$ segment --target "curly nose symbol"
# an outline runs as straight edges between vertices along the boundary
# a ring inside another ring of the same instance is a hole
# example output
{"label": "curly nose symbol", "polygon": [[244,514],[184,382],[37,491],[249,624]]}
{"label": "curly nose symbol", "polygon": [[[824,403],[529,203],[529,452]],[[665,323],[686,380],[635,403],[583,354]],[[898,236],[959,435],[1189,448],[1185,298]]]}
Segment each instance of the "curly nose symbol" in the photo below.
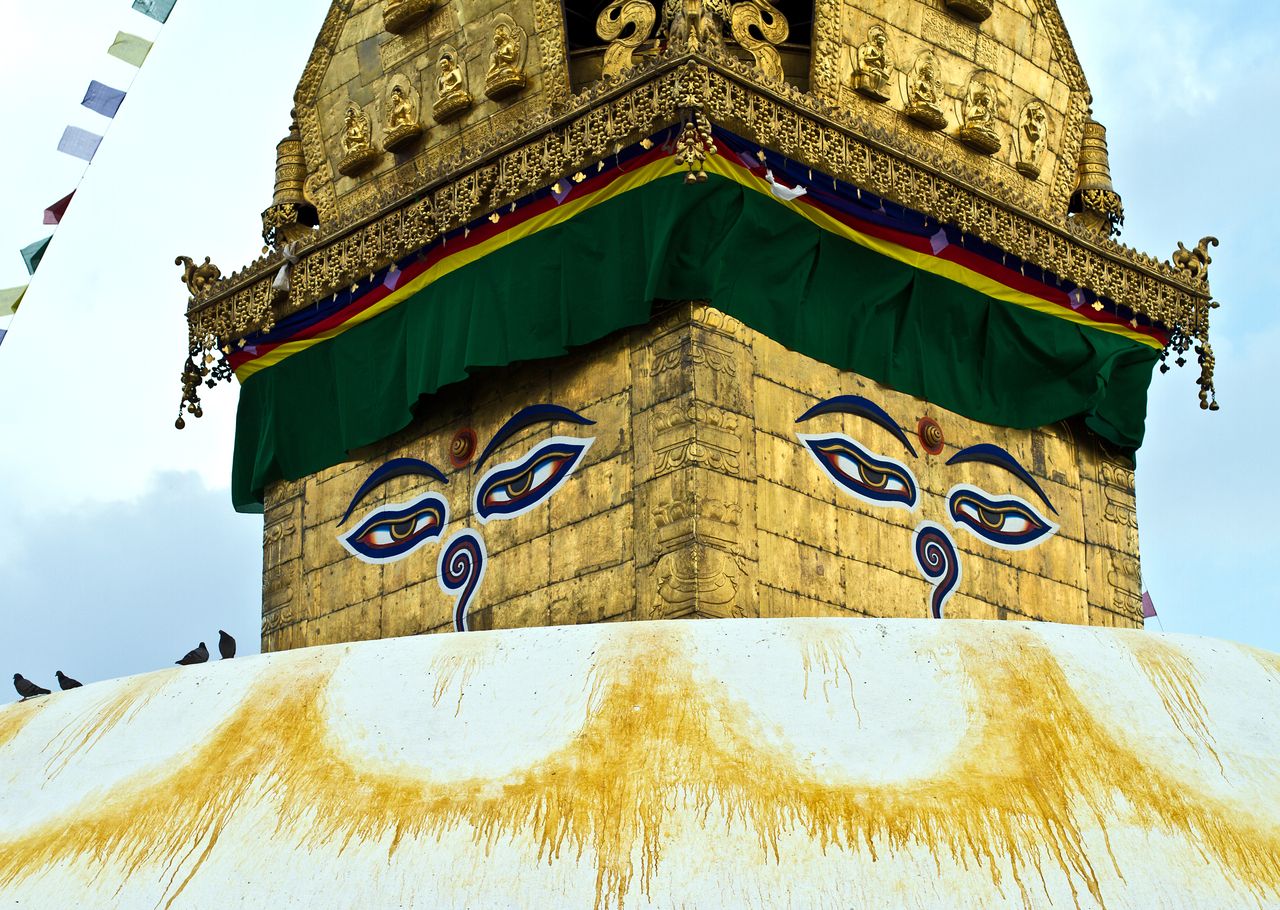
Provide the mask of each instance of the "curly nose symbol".
{"label": "curly nose symbol", "polygon": [[463,529],[454,534],[442,549],[438,563],[438,582],[445,593],[457,597],[454,617],[456,631],[468,631],[467,612],[470,604],[483,579],[487,565],[487,554],[483,539],[478,533],[470,529]]}
{"label": "curly nose symbol", "polygon": [[932,614],[934,618],[942,618],[944,604],[959,584],[961,577],[961,566],[955,546],[949,534],[943,527],[926,521],[918,526],[913,537],[913,552],[916,563],[924,577],[934,585],[931,597]]}

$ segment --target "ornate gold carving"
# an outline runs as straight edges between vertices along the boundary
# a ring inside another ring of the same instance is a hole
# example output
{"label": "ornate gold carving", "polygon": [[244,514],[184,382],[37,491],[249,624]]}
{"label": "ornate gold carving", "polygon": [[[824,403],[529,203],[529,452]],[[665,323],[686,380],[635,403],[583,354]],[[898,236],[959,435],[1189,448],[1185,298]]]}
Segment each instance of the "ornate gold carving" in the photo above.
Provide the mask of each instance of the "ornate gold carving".
{"label": "ornate gold carving", "polygon": [[435,4],[435,0],[386,0],[383,8],[384,24],[387,31],[397,34],[401,34],[408,31],[429,14]]}
{"label": "ornate gold carving", "polygon": [[667,0],[663,14],[663,28],[669,37],[672,48],[679,52],[704,52],[718,49],[722,43],[724,21],[726,17],[725,0]]}
{"label": "ornate gold carving", "polygon": [[206,256],[204,263],[200,265],[196,265],[191,257],[180,256],[175,259],[175,265],[179,265],[184,267],[182,279],[188,290],[190,297],[190,303],[196,303],[204,299],[214,288],[221,277],[221,271],[217,266],[211,263],[210,257]]}
{"label": "ornate gold carving", "polygon": [[492,36],[492,45],[485,82],[485,94],[492,99],[500,99],[521,91],[527,85],[527,78],[524,71],[526,58],[527,34],[507,13],[501,13],[494,17],[495,24]]}
{"label": "ornate gold carving", "polygon": [[383,146],[391,152],[411,145],[421,137],[424,130],[419,118],[419,106],[417,94],[404,76],[395,76],[392,80],[387,96],[385,106],[384,137]]}
{"label": "ornate gold carving", "polygon": [[768,79],[781,82],[784,77],[781,57],[775,46],[787,40],[789,33],[789,24],[782,12],[766,0],[749,0],[733,4],[730,9],[730,29],[735,40],[752,54],[761,73]]}
{"label": "ornate gold carving", "polygon": [[867,41],[855,49],[855,65],[853,87],[859,93],[878,102],[888,101],[890,97],[890,84],[893,62],[888,41],[888,34],[885,28],[879,25],[873,25],[868,32]]}
{"label": "ornate gold carving", "polygon": [[1079,183],[1072,199],[1071,210],[1077,221],[1085,230],[1107,237],[1118,233],[1125,219],[1121,197],[1115,192],[1111,178],[1105,126],[1089,118],[1084,125],[1084,133],[1079,166]]}
{"label": "ornate gold carving", "polygon": [[597,35],[603,40],[610,43],[605,52],[602,65],[602,77],[615,79],[634,67],[634,51],[647,40],[652,32],[657,16],[656,10],[648,0],[616,0],[600,12],[596,22]]}
{"label": "ornate gold carving", "polygon": [[960,140],[978,152],[988,155],[994,154],[1000,150],[1002,142],[997,132],[996,90],[990,73],[978,72],[971,77],[963,106],[963,122],[958,133]]}
{"label": "ornate gold carving", "polygon": [[311,228],[318,224],[318,214],[306,197],[305,190],[307,170],[296,114],[288,135],[277,145],[277,157],[275,191],[272,205],[262,213],[263,239],[270,246],[277,246],[297,241],[309,233]]}
{"label": "ornate gold carving", "polygon": [[936,54],[931,50],[925,50],[918,55],[914,68],[908,77],[908,88],[906,114],[913,121],[930,130],[939,130],[946,127],[947,119],[942,109],[943,90],[939,74],[939,64]]}
{"label": "ornate gold carving", "polygon": [[445,44],[440,50],[437,67],[436,90],[437,98],[433,107],[434,118],[439,122],[445,122],[460,115],[472,106],[473,100],[466,87],[465,64],[457,50],[453,46]]}
{"label": "ornate gold carving", "polygon": [[1211,235],[1201,239],[1199,243],[1193,250],[1188,250],[1180,240],[1177,249],[1172,256],[1172,263],[1179,273],[1194,280],[1207,279],[1208,266],[1213,262],[1208,251],[1210,246],[1219,247],[1219,240]]}
{"label": "ornate gold carving", "polygon": [[1047,144],[1048,115],[1042,102],[1037,99],[1030,102],[1023,108],[1018,129],[1018,158],[1015,166],[1020,173],[1032,180],[1038,179],[1041,172],[1041,163]]}
{"label": "ornate gold carving", "polygon": [[701,110],[694,110],[688,116],[676,144],[675,164],[689,169],[684,180],[688,184],[706,181],[705,164],[706,158],[717,153],[717,146],[712,137],[710,123]]}
{"label": "ornate gold carving", "polygon": [[658,595],[662,601],[653,605],[651,616],[675,616],[692,613],[726,617],[741,614],[733,606],[737,596],[741,567],[733,556],[703,545],[698,544],[663,555],[656,567]]}
{"label": "ornate gold carving", "polygon": [[339,172],[350,177],[369,168],[380,157],[380,152],[373,146],[370,119],[363,109],[353,101],[349,103],[345,114],[344,131],[342,140],[343,154],[338,166]]}
{"label": "ornate gold carving", "polygon": [[983,21],[992,15],[993,5],[992,0],[944,0],[946,7],[953,12],[973,21]]}
{"label": "ornate gold carving", "polygon": [[[729,129],[801,162],[977,236],[1032,264],[1160,322],[1205,351],[1205,380],[1211,381],[1212,351],[1207,346],[1211,297],[1206,284],[1177,272],[1172,266],[1066,222],[1052,223],[1028,197],[1017,202],[1000,201],[1016,190],[985,183],[983,175],[952,159],[934,161],[922,148],[913,156],[865,140],[837,121],[829,104],[784,84],[764,93],[753,89],[751,72],[720,62],[637,72],[633,83],[603,99],[593,89],[576,98],[555,125],[545,118],[518,122],[529,138],[517,144],[511,132],[496,132],[488,139],[442,155],[439,170],[373,199],[374,208],[355,223],[327,221],[295,268],[288,300],[273,309],[271,282],[282,260],[265,257],[219,284],[208,300],[189,311],[192,348],[208,350],[274,325],[275,320],[328,295],[455,228],[577,171],[583,162],[607,159],[617,146],[679,121],[692,100]],[[306,116],[302,116],[304,149],[311,149]],[[1064,156],[1075,141],[1067,131],[1062,140]],[[329,185],[320,177],[317,191]]]}
{"label": "ornate gold carving", "polygon": [[542,92],[552,107],[559,105],[568,93],[570,86],[564,32],[564,13],[560,0],[534,0],[534,20],[543,70],[541,81]]}

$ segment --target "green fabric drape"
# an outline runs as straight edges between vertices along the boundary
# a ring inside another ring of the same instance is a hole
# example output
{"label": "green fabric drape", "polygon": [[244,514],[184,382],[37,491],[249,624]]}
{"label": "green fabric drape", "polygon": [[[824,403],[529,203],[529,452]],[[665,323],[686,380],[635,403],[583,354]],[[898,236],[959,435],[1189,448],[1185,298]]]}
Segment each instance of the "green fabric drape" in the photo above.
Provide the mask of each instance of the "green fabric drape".
{"label": "green fabric drape", "polygon": [[685,186],[678,175],[659,179],[494,252],[451,274],[385,313],[247,378],[241,391],[233,469],[233,501],[242,512],[260,508],[264,484],[277,479],[296,479],[346,460],[349,450],[377,441],[405,427],[419,398],[467,377],[469,369],[553,357],[649,318],[653,300],[702,299],[796,351],[989,424],[1027,428],[1082,414],[1091,428],[1118,447],[1134,451],[1143,441],[1147,388],[1159,351],[1120,336],[1001,301],[891,259],[827,232],[754,191],[715,176],[699,186]]}

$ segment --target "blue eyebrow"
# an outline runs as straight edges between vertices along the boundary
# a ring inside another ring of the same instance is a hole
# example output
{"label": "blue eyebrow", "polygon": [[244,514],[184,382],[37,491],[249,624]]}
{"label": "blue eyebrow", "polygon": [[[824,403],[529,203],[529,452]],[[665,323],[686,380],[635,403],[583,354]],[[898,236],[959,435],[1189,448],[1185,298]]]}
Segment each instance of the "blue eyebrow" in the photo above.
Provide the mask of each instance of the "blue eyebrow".
{"label": "blue eyebrow", "polygon": [[993,444],[978,444],[961,450],[947,462],[948,466],[966,463],[983,463],[1004,469],[1022,481],[1033,490],[1051,511],[1056,515],[1057,511],[1033,476],[1006,450]]}
{"label": "blue eyebrow", "polygon": [[498,447],[516,433],[531,426],[543,423],[560,422],[568,422],[580,425],[594,425],[595,421],[590,420],[565,407],[551,404],[528,405],[512,417],[497,431],[477,462],[473,473],[478,473],[482,466]]}
{"label": "blue eyebrow", "polygon": [[345,523],[357,506],[376,488],[395,478],[406,476],[423,476],[447,484],[448,480],[442,472],[428,462],[411,458],[399,458],[388,461],[378,468],[368,477],[355,494],[348,508],[338,524]]}
{"label": "blue eyebrow", "polygon": [[918,456],[907,436],[894,419],[878,405],[868,399],[858,396],[838,396],[820,402],[812,407],[795,421],[801,423],[820,415],[836,413],[843,413],[866,418],[890,432],[901,443],[914,458]]}

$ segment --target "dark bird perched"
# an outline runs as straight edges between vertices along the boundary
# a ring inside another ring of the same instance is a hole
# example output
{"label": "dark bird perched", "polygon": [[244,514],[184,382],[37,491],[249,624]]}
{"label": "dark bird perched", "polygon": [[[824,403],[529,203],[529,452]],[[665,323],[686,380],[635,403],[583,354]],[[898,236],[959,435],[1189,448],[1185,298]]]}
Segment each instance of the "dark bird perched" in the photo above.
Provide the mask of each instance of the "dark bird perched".
{"label": "dark bird perched", "polygon": [[185,666],[207,662],[209,656],[209,652],[204,642],[200,642],[198,647],[190,651],[182,658],[174,663]]}
{"label": "dark bird perched", "polygon": [[57,670],[56,676],[61,689],[66,690],[77,688],[83,685],[79,680],[66,676],[61,670]]}
{"label": "dark bird perched", "polygon": [[50,694],[50,690],[39,686],[26,679],[22,675],[15,673],[13,678],[15,688],[23,700],[38,696]]}
{"label": "dark bird perched", "polygon": [[236,641],[233,637],[224,631],[219,630],[219,651],[222,659],[229,659],[234,657],[236,652]]}

